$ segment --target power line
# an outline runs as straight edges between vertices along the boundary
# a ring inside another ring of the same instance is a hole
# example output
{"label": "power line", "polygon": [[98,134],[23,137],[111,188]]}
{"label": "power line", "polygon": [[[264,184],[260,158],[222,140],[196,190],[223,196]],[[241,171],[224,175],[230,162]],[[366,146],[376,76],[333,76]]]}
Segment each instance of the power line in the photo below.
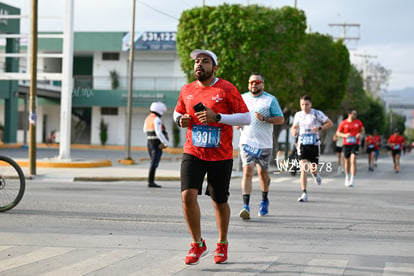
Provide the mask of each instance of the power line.
{"label": "power line", "polygon": [[140,3],[148,8],[149,8],[163,15],[171,18],[176,20],[180,20],[174,16],[162,11],[147,4],[141,1],[137,0],[136,1]]}

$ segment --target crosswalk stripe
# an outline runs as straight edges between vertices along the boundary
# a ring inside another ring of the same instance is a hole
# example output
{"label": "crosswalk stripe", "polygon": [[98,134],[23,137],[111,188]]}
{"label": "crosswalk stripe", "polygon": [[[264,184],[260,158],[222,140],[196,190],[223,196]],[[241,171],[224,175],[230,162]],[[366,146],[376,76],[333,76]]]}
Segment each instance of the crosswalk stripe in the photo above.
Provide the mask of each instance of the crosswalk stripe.
{"label": "crosswalk stripe", "polygon": [[58,275],[84,275],[118,262],[124,259],[129,258],[138,254],[142,253],[142,251],[134,250],[110,250],[112,251],[105,252],[91,258],[86,259],[80,262],[75,263],[71,265],[65,266],[55,270],[50,271],[46,273],[42,274],[42,276],[46,276],[51,275],[51,276]]}
{"label": "crosswalk stripe", "polygon": [[73,248],[48,247],[44,247],[26,254],[13,257],[6,259],[0,260],[0,272],[15,268],[21,266],[36,262],[45,259],[57,256],[68,252],[74,250]]}
{"label": "crosswalk stripe", "polygon": [[[185,258],[184,254],[176,254],[172,256],[169,256],[167,259],[164,255],[160,260],[157,266],[139,266],[138,264],[139,270],[137,267],[137,271],[133,273],[128,274],[128,276],[152,275],[172,275],[184,269],[189,266],[184,264],[184,258]],[[205,260],[201,260],[202,263]]]}
{"label": "crosswalk stripe", "polygon": [[321,259],[312,259],[308,264],[304,271],[301,275],[303,276],[308,275],[343,275],[343,274],[348,263],[348,261],[346,260]]}
{"label": "crosswalk stripe", "polygon": [[387,262],[386,261],[383,275],[385,276],[389,276],[410,275],[408,274],[413,275],[410,273],[414,273],[414,264],[406,263],[397,263]]}

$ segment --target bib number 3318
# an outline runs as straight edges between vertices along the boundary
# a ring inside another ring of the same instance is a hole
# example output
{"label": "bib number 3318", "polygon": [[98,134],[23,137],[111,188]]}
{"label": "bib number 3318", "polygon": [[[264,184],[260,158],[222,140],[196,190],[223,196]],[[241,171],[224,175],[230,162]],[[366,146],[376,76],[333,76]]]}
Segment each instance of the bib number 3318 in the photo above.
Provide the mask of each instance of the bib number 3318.
{"label": "bib number 3318", "polygon": [[220,146],[221,132],[221,128],[219,127],[208,126],[198,125],[193,125],[192,128],[192,142],[194,146],[206,148],[217,148]]}

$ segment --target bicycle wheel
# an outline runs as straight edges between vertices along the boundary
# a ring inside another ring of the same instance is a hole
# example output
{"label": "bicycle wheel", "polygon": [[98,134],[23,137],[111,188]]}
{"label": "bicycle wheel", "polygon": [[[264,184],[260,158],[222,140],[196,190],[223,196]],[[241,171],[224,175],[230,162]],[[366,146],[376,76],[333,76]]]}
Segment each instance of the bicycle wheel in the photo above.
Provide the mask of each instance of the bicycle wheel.
{"label": "bicycle wheel", "polygon": [[8,157],[4,156],[0,156],[0,212],[4,212],[13,208],[19,203],[23,196],[25,191],[25,179],[24,174],[22,170],[18,164],[12,159]]}

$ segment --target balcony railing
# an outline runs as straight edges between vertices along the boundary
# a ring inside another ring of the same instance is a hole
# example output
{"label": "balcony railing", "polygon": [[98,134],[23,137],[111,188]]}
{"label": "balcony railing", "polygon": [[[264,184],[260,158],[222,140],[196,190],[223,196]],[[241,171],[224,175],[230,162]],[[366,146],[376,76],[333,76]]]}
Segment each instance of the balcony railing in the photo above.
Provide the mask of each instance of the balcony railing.
{"label": "balcony railing", "polygon": [[[187,83],[186,77],[134,77],[133,82],[133,90],[167,91],[170,90],[175,91],[180,90],[183,85]],[[74,76],[74,88],[89,88],[99,90],[113,90],[111,89],[127,90],[129,86],[129,81],[128,77],[118,77],[118,87],[113,89],[111,78],[106,76],[99,77],[99,76],[91,77],[93,76]],[[43,80],[38,80],[38,88],[41,88],[56,91],[61,90],[61,81]],[[30,81],[19,81],[19,85],[28,86],[30,85]]]}
{"label": "balcony railing", "polygon": [[[187,81],[185,77],[169,77],[165,76],[153,77],[133,77],[133,89],[136,90],[176,90],[180,90],[181,88]],[[104,90],[113,89],[112,84],[111,78],[104,76],[100,77],[96,75],[93,79],[93,89]],[[129,77],[118,77],[118,86],[116,89],[126,90],[129,86]]]}

